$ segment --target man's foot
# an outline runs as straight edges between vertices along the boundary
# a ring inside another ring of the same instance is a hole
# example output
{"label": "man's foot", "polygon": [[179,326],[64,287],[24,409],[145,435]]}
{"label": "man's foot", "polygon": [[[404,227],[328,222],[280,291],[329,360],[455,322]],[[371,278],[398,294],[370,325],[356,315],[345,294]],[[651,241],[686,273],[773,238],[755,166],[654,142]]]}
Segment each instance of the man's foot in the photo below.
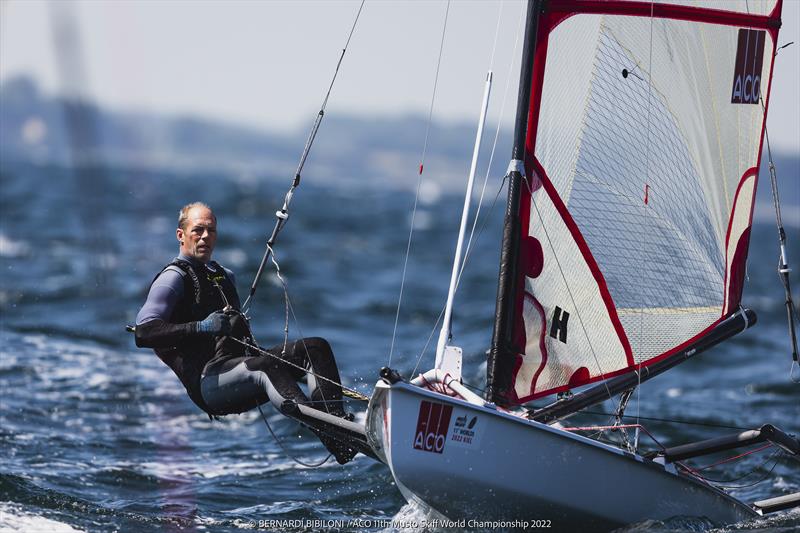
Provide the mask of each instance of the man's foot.
{"label": "man's foot", "polygon": [[358,452],[340,441],[331,436],[326,434],[319,430],[313,430],[324,446],[334,457],[339,464],[343,465],[351,461]]}
{"label": "man's foot", "polygon": [[343,465],[350,462],[357,455],[357,451],[341,443],[336,442],[333,447],[328,447],[326,444],[326,448],[332,453],[338,464]]}

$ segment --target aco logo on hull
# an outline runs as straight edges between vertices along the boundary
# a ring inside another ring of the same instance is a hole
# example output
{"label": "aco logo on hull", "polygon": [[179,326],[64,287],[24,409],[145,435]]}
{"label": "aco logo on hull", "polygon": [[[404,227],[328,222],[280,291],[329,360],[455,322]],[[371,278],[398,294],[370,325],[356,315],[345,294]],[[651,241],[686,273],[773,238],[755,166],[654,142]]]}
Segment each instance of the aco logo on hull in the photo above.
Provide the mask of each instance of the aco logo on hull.
{"label": "aco logo on hull", "polygon": [[427,401],[421,401],[419,413],[413,445],[413,448],[418,450],[442,454],[446,442],[446,438],[453,409],[453,406]]}

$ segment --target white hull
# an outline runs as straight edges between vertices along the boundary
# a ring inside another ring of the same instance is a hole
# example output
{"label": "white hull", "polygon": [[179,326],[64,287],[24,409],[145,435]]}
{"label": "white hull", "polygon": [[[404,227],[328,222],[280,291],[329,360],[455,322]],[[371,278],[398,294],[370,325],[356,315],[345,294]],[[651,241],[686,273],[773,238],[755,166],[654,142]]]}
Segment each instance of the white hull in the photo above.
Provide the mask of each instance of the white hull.
{"label": "white hull", "polygon": [[419,501],[451,520],[512,521],[528,522],[530,528],[549,520],[551,530],[604,530],[649,519],[665,519],[675,516],[705,517],[718,524],[734,523],[757,515],[747,506],[713,487],[677,473],[673,469],[589,439],[545,425],[439,394],[404,383],[389,385],[379,381],[370,404],[367,419],[367,437],[376,453],[385,457],[397,484],[408,501]]}

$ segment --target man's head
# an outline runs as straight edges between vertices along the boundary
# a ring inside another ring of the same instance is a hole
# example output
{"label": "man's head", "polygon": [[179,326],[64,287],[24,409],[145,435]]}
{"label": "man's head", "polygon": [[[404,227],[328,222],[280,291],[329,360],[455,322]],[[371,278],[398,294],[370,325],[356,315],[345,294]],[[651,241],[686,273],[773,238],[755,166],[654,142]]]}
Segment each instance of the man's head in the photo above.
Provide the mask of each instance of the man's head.
{"label": "man's head", "polygon": [[216,225],[216,218],[210,207],[201,202],[195,202],[185,206],[180,210],[176,235],[180,245],[180,253],[204,263],[210,261],[217,238]]}

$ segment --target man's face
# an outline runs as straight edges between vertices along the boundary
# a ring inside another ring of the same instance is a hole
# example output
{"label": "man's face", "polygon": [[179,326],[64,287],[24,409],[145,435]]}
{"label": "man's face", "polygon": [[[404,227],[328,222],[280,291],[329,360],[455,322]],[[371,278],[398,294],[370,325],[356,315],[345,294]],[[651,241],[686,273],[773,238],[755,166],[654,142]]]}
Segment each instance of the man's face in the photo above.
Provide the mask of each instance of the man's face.
{"label": "man's face", "polygon": [[217,239],[216,220],[211,210],[203,207],[195,207],[190,210],[184,228],[178,228],[176,233],[180,246],[180,250],[181,254],[195,259],[204,263],[209,262]]}

